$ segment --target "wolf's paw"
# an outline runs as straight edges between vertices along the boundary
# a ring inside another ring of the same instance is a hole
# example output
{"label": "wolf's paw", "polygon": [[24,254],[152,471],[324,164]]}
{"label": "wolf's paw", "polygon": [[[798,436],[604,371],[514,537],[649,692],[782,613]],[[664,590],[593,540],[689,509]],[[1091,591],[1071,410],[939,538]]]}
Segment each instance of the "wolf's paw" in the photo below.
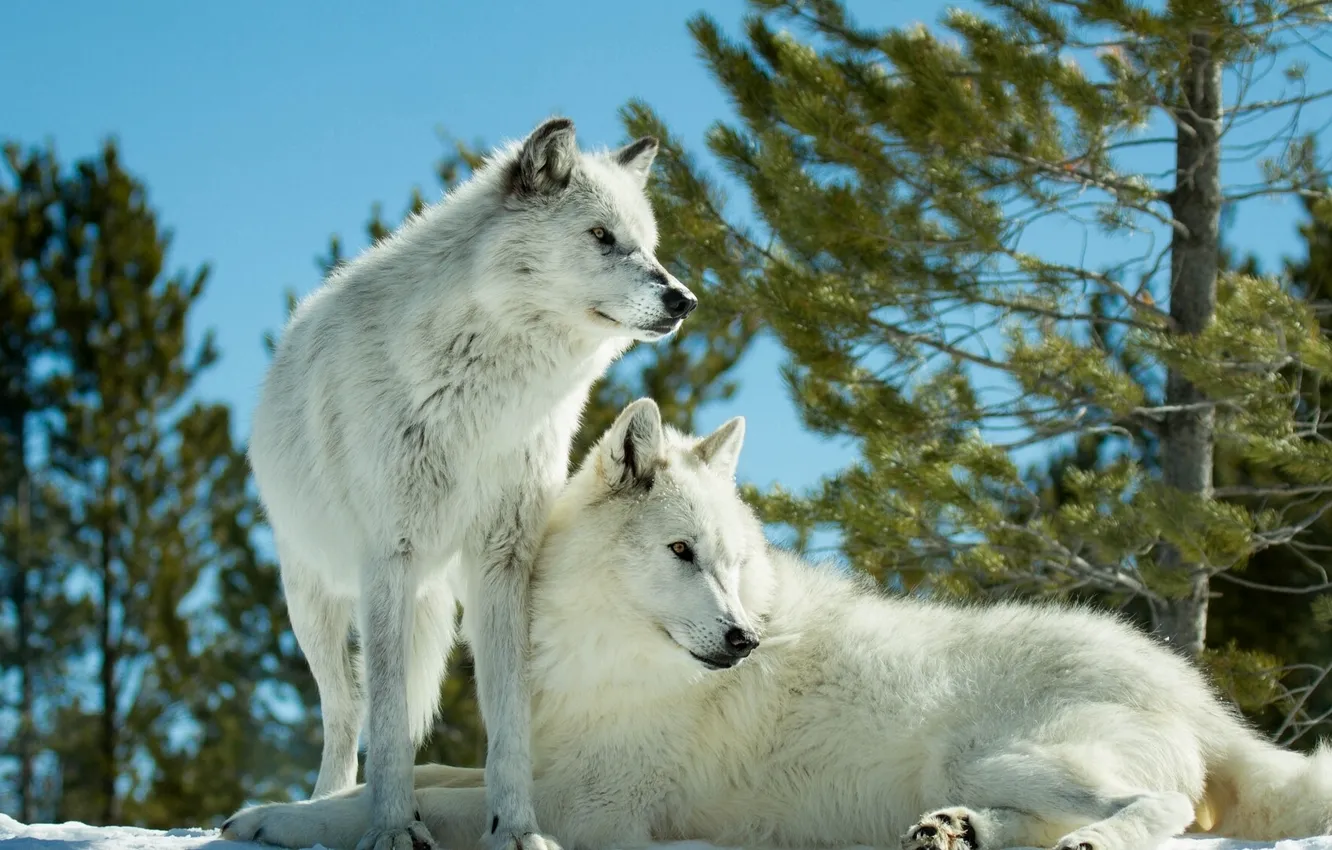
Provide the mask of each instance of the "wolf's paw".
{"label": "wolf's paw", "polygon": [[980,850],[975,829],[972,822],[974,812],[964,807],[954,807],[927,814],[910,829],[902,841],[902,850]]}
{"label": "wolf's paw", "polygon": [[1056,845],[1055,850],[1105,850],[1106,843],[1101,835],[1092,829],[1081,829],[1064,836]]}
{"label": "wolf's paw", "polygon": [[521,830],[501,831],[488,835],[487,850],[561,850],[560,846],[552,839],[541,835],[533,831]]}
{"label": "wolf's paw", "polygon": [[436,850],[437,846],[424,824],[418,821],[405,827],[386,829],[372,829],[365,834],[356,846],[356,850]]}

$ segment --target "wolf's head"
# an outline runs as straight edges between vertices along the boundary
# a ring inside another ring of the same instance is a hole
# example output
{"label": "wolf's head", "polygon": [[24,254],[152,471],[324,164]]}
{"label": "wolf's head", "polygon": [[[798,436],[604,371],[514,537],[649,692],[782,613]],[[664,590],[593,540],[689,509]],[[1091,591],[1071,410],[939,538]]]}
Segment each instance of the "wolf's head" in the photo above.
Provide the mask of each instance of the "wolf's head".
{"label": "wolf's head", "polygon": [[[697,304],[696,297],[654,258],[658,230],[644,189],[659,146],[657,140],[646,136],[616,151],[596,153],[578,151],[572,120],[556,117],[541,124],[528,137],[487,164],[503,197],[503,212],[492,231],[481,237],[492,241],[486,254],[490,269],[521,287],[520,298],[529,306],[585,335],[656,340],[674,331]],[[508,288],[498,296],[511,300],[515,293]]]}
{"label": "wolf's head", "polygon": [[733,478],[744,434],[744,419],[734,418],[705,438],[690,437],[663,426],[656,403],[642,398],[627,407],[599,441],[560,498],[551,520],[537,576],[546,611],[565,610],[579,621],[570,624],[588,639],[578,653],[596,653],[585,662],[602,668],[608,663],[655,678],[670,677],[671,670],[691,678],[702,671],[735,667],[760,647],[763,617],[772,594],[773,576],[760,523],[738,494]]}

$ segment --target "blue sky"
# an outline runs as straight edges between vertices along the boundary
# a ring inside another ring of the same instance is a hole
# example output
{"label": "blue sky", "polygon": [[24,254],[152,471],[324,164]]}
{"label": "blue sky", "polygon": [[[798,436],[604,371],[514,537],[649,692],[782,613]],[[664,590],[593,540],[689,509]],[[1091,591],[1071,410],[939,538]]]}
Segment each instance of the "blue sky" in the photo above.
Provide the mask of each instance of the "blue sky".
{"label": "blue sky", "polygon": [[[138,0],[131,4],[21,2],[5,9],[6,45],[0,56],[0,133],[29,145],[52,139],[65,162],[92,152],[111,133],[119,139],[124,164],[148,184],[151,203],[174,233],[172,268],[211,263],[214,272],[197,321],[216,330],[223,357],[201,389],[234,405],[244,430],[266,362],[260,336],[284,320],[283,289],[305,293],[320,281],[314,261],[335,231],[358,250],[371,203],[379,201],[390,218],[399,215],[414,185],[437,197],[433,168],[443,150],[439,128],[468,141],[519,137],[555,111],[573,117],[584,145],[610,145],[623,139],[616,111],[632,96],[647,99],[691,147],[701,150],[706,126],[727,113],[727,104],[696,55],[684,23],[698,2],[514,2],[276,3],[245,0],[214,4]],[[801,432],[777,375],[778,353],[766,345],[744,364],[742,397],[703,416],[703,427],[743,411],[751,424],[742,474],[750,480],[808,484],[850,454]],[[714,14],[729,25],[740,21],[740,2],[714,4]]]}
{"label": "blue sky", "polygon": [[[119,3],[67,2],[7,4],[5,50],[0,52],[0,133],[26,144],[54,140],[64,161],[91,153],[108,134],[119,138],[124,162],[149,186],[151,202],[175,235],[171,267],[214,266],[210,286],[197,321],[216,330],[224,358],[203,384],[203,393],[232,403],[243,435],[266,361],[260,336],[284,320],[283,290],[307,291],[319,282],[314,260],[336,231],[358,250],[370,205],[382,201],[387,217],[397,217],[414,185],[437,197],[432,169],[443,149],[436,131],[442,128],[461,139],[491,141],[521,136],[542,118],[557,111],[575,118],[584,144],[615,144],[623,139],[616,110],[632,96],[647,100],[696,153],[711,122],[729,114],[728,104],[696,55],[684,23],[702,4],[697,0],[448,3],[411,0],[389,3],[278,3],[244,0],[212,4],[154,0]],[[851,458],[851,452],[802,432],[778,376],[780,352],[763,343],[744,361],[739,398],[704,411],[701,428],[740,412],[750,419],[741,477],[801,487]],[[1244,239],[1271,257],[1292,245],[1291,210],[1245,218]],[[857,3],[851,7],[873,23],[934,22],[945,3]],[[745,7],[737,0],[705,4],[734,34]]]}

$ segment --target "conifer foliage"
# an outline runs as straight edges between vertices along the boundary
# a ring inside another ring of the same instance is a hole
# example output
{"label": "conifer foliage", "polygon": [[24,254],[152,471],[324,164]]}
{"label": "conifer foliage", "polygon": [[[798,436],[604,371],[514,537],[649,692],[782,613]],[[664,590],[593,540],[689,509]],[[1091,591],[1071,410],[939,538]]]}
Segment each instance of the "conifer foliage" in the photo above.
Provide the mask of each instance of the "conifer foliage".
{"label": "conifer foliage", "polygon": [[[742,38],[733,38],[706,14],[690,21],[701,54],[735,105],[735,116],[713,126],[708,146],[751,199],[756,221],[715,220],[757,260],[727,293],[761,318],[788,350],[787,378],[800,411],[811,429],[856,440],[859,460],[807,495],[773,491],[758,498],[769,519],[797,527],[834,526],[852,565],[898,583],[941,591],[1091,592],[1140,605],[1150,626],[1188,656],[1203,653],[1211,580],[1265,550],[1297,543],[1328,502],[1295,510],[1276,493],[1260,503],[1216,498],[1212,477],[1216,453],[1281,473],[1281,491],[1322,492],[1332,470],[1322,409],[1301,393],[1332,367],[1332,354],[1310,304],[1280,280],[1219,270],[1221,211],[1297,194],[1323,204],[1323,167],[1307,134],[1319,125],[1321,41],[1328,33],[1327,3],[1187,0],[1145,5],[1116,0],[992,0],[947,12],[937,27],[875,28],[856,23],[837,0],[752,0]],[[1050,505],[1020,464],[1095,437],[1094,461],[1063,477],[1067,498]]]}
{"label": "conifer foliage", "polygon": [[177,825],[227,811],[284,775],[289,731],[273,717],[282,680],[299,682],[290,654],[279,643],[285,624],[274,572],[257,554],[250,539],[258,517],[243,454],[233,440],[229,408],[197,399],[196,380],[219,356],[210,335],[190,326],[209,270],[173,273],[167,269],[168,236],[159,225],[143,186],[125,169],[115,144],[107,143],[98,154],[62,169],[53,151],[6,146],[7,173],[0,187],[0,340],[4,350],[0,396],[0,546],[6,596],[0,614],[5,809],[28,821],[72,819],[103,824]]}

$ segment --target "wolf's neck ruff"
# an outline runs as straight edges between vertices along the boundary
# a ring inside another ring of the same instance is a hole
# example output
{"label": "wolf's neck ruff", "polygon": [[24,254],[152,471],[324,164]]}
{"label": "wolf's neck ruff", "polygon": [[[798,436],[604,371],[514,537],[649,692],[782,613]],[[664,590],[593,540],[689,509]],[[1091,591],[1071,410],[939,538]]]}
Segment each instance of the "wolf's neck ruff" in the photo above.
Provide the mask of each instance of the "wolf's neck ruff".
{"label": "wolf's neck ruff", "polygon": [[364,304],[366,313],[387,330],[386,352],[418,398],[421,413],[444,412],[449,403],[470,403],[499,384],[510,397],[524,397],[523,388],[548,401],[583,392],[632,342],[624,328],[571,322],[568,312],[554,309],[542,299],[550,298],[535,270],[524,262],[485,258],[486,242],[495,237],[462,218],[457,207],[465,198],[452,196],[419,214],[396,236],[378,245],[378,257],[362,259],[376,264],[415,270],[413,274],[393,279],[364,275],[334,283],[347,290],[344,294]]}

